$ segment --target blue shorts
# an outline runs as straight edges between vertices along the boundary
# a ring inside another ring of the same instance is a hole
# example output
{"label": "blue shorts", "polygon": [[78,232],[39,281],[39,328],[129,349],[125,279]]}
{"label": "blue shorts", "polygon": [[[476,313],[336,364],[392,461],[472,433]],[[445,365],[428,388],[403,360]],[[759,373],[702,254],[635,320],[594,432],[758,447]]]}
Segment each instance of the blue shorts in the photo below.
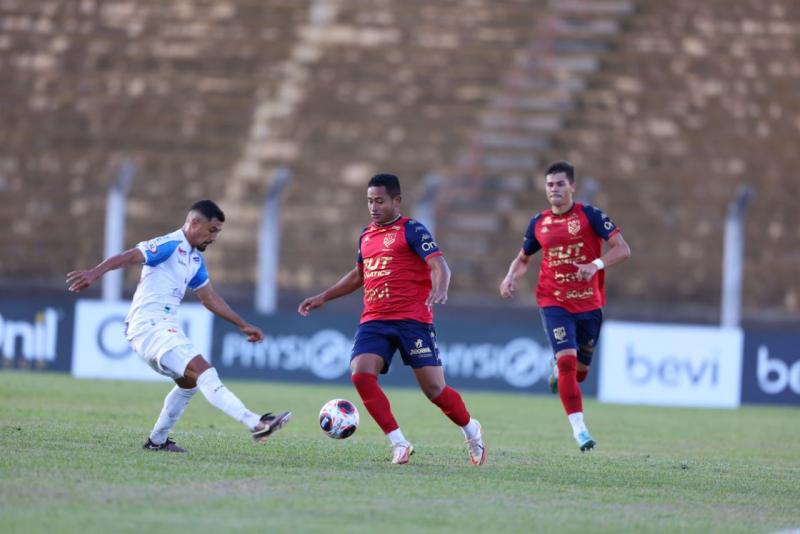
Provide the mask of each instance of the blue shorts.
{"label": "blue shorts", "polygon": [[441,366],[435,330],[433,325],[412,320],[373,320],[361,324],[356,331],[354,345],[351,355],[351,360],[361,354],[368,353],[377,354],[386,361],[381,373],[387,373],[395,352],[398,348],[404,364],[413,368],[419,368],[429,366]]}
{"label": "blue shorts", "polygon": [[576,349],[578,361],[588,366],[591,365],[593,353],[598,341],[603,318],[601,309],[578,313],[572,313],[558,306],[548,306],[540,309],[544,329],[552,347],[554,354],[566,349]]}

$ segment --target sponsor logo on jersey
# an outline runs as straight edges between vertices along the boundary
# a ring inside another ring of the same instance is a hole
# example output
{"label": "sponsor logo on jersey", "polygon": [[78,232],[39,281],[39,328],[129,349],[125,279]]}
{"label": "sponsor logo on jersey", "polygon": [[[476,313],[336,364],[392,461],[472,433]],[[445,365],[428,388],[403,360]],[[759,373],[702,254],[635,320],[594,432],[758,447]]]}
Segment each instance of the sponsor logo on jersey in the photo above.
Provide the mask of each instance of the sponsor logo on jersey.
{"label": "sponsor logo on jersey", "polygon": [[192,259],[193,262],[198,263],[200,262],[200,257],[198,256],[193,256]]}
{"label": "sponsor logo on jersey", "polygon": [[372,302],[376,300],[386,299],[390,299],[390,291],[388,283],[385,282],[382,287],[365,290],[365,302]]}
{"label": "sponsor logo on jersey", "polygon": [[179,253],[181,256],[185,256],[187,253],[182,247],[178,246],[177,249]]}
{"label": "sponsor logo on jersey", "polygon": [[393,234],[388,234],[384,236],[383,241],[384,246],[388,248],[395,242],[397,233],[391,233]]}
{"label": "sponsor logo on jersey", "polygon": [[424,252],[428,252],[436,248],[437,246],[436,242],[435,241],[432,241],[428,242],[422,242],[421,247]]}
{"label": "sponsor logo on jersey", "polygon": [[158,246],[155,240],[152,240],[147,243],[149,251],[156,254],[158,247]]}
{"label": "sponsor logo on jersey", "polygon": [[581,227],[580,222],[580,220],[576,218],[577,219],[569,220],[567,225],[568,231],[571,235],[577,235],[580,231]]}
{"label": "sponsor logo on jersey", "polygon": [[590,287],[582,290],[573,290],[567,291],[566,296],[567,299],[587,299],[591,298],[594,294],[594,289]]}

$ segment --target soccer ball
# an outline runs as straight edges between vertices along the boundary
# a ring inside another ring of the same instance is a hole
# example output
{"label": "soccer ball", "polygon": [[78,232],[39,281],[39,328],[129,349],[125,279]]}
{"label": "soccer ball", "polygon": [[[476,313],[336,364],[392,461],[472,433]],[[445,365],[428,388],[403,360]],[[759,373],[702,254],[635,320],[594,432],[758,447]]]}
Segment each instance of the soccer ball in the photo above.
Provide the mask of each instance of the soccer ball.
{"label": "soccer ball", "polygon": [[349,401],[344,399],[333,399],[323,405],[319,415],[319,419],[320,427],[325,434],[334,439],[345,439],[352,435],[356,430],[359,424],[359,414],[355,405]]}

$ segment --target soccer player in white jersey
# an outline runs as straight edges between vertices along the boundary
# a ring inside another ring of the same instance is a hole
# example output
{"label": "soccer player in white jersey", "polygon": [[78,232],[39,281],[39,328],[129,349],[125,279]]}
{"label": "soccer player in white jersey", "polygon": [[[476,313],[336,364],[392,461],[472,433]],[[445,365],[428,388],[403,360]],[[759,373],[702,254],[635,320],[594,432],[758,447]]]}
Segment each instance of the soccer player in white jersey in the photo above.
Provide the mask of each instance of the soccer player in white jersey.
{"label": "soccer player in white jersey", "polygon": [[67,281],[69,291],[80,292],[111,270],[143,263],[141,275],[126,322],[126,336],[133,349],[157,372],[173,379],[177,384],[166,397],[160,416],[143,447],[148,450],[184,452],[168,435],[181,416],[198,389],[210,403],[247,427],[256,441],[262,442],[290,420],[291,412],[259,416],[245,407],[241,400],[222,384],[215,369],[199,354],[178,323],[176,313],[188,287],[194,290],[205,307],[215,314],[238,326],[251,342],[261,342],[265,336],[262,331],[239,316],[212,287],[201,252],[214,242],[222,229],[225,217],[220,208],[211,200],[202,200],[192,205],[182,228],[160,237],[139,243],[133,248],[111,257],[89,270],[68,272]]}

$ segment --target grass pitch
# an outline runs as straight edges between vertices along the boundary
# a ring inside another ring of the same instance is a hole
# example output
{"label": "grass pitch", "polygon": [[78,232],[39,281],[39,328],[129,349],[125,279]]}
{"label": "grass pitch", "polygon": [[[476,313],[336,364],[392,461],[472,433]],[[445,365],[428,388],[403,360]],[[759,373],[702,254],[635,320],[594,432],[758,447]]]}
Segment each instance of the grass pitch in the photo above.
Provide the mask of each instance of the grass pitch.
{"label": "grass pitch", "polygon": [[[0,372],[0,532],[443,532],[591,532],[652,531],[691,532],[769,532],[800,527],[800,409],[749,407],[733,411],[626,407],[585,402],[588,424],[600,447],[584,455],[578,451],[557,397],[462,392],[472,414],[482,422],[489,453],[485,467],[470,466],[460,432],[417,390],[387,389],[398,421],[418,451],[407,466],[391,465],[385,438],[363,408],[353,388],[226,381],[253,411],[292,409],[295,419],[265,445],[254,444],[245,429],[211,406],[198,393],[171,436],[191,453],[185,455],[147,452],[139,449],[159,412],[169,384],[76,380],[67,376]],[[352,438],[340,442],[325,437],[318,428],[317,413],[323,402],[338,396],[355,401],[362,415],[361,427]]]}

